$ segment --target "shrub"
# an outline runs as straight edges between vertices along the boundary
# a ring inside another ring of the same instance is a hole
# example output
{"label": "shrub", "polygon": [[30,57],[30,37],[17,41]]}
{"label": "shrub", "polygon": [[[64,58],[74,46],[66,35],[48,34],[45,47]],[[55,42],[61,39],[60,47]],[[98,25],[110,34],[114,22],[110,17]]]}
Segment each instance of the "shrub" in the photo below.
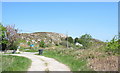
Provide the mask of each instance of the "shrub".
{"label": "shrub", "polygon": [[46,46],[45,47],[45,43],[43,40],[41,42],[40,40],[39,47],[45,48]]}
{"label": "shrub", "polygon": [[109,42],[107,42],[106,51],[113,52],[115,55],[115,53],[118,54],[119,52],[120,46],[119,41],[117,36],[116,36]]}
{"label": "shrub", "polygon": [[29,42],[26,44],[30,45],[32,43]]}

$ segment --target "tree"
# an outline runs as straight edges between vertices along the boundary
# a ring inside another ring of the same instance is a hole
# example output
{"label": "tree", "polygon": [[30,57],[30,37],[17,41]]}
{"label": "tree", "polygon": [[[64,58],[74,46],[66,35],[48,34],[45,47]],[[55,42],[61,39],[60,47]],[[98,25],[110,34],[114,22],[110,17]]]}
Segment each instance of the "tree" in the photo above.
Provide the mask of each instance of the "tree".
{"label": "tree", "polygon": [[79,40],[80,39],[76,37],[74,43],[78,42]]}
{"label": "tree", "polygon": [[4,51],[6,49],[8,42],[7,38],[6,40],[6,36],[5,32],[7,31],[5,27],[0,23],[0,46],[2,46],[2,51]]}
{"label": "tree", "polygon": [[0,42],[1,45],[2,43],[2,50],[4,51],[8,49],[17,49],[18,43],[19,45],[18,38],[19,40],[18,33],[17,34],[18,30],[16,28],[15,30],[15,25],[9,25],[5,27],[6,26],[3,26],[0,22],[0,32],[1,30],[0,34],[0,38],[2,37],[2,39],[1,38],[0,40],[3,40]]}
{"label": "tree", "polygon": [[72,37],[68,37],[64,40],[68,40],[68,42],[73,43],[73,38]]}
{"label": "tree", "polygon": [[6,32],[5,32],[7,40],[8,40],[8,42],[6,50],[9,49],[17,49],[19,42],[18,43],[19,36],[17,32],[18,32],[18,29],[15,29],[15,25],[9,25],[4,28],[6,28]]}
{"label": "tree", "polygon": [[[18,33],[18,29],[15,29],[15,25],[10,25],[6,26],[7,31],[6,34],[7,32],[7,37],[9,41],[8,47],[12,47],[14,46],[14,49],[17,49],[18,44],[17,40],[18,42],[18,38],[19,38],[17,31]],[[17,42],[17,45],[16,43]],[[16,47],[15,48],[15,46],[16,46]],[[9,49],[10,48],[8,48],[8,49]]]}
{"label": "tree", "polygon": [[0,43],[4,43],[4,40],[6,36],[5,35],[6,29],[1,23],[0,25],[0,29],[1,33],[0,31],[0,37],[2,41],[0,41]]}
{"label": "tree", "polygon": [[89,34],[84,34],[86,35],[82,35],[78,41],[78,43],[82,44],[84,48],[84,49],[89,48],[90,44],[91,46],[91,42],[92,36]]}

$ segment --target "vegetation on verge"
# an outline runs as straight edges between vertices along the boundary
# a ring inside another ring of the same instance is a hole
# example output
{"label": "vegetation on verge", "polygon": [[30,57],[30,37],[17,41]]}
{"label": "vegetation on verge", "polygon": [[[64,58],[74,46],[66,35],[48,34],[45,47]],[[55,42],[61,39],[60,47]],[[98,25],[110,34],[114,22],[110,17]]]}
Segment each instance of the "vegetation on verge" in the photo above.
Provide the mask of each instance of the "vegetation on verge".
{"label": "vegetation on verge", "polygon": [[27,71],[27,70],[31,64],[32,61],[29,59],[24,57],[16,56],[6,55],[2,55],[2,57],[1,56],[0,58],[2,58],[2,67],[2,71]]}
{"label": "vegetation on verge", "polygon": [[119,54],[120,56],[120,46],[119,42],[120,44],[120,39],[118,39],[118,36],[115,36],[113,39],[106,43],[107,44],[105,48],[106,53],[107,52],[111,52],[113,54]]}

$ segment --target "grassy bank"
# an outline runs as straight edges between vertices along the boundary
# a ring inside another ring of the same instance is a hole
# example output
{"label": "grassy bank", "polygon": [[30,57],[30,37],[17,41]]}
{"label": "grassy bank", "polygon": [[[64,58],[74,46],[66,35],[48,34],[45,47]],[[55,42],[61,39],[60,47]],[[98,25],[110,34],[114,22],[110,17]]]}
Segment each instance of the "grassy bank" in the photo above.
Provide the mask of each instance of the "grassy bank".
{"label": "grassy bank", "polygon": [[27,52],[38,52],[39,49],[32,49],[20,48],[20,51]]}
{"label": "grassy bank", "polygon": [[66,54],[64,53],[68,51],[63,50],[65,51],[61,50],[56,49],[52,50],[48,49],[50,50],[44,50],[43,56],[44,54],[44,56],[53,58],[64,64],[65,64],[70,67],[71,70],[74,71],[90,71],[91,69],[87,67],[86,63],[87,65],[87,61],[84,59],[85,60],[81,59],[77,59],[69,53],[70,54]]}
{"label": "grassy bank", "polygon": [[2,57],[2,71],[27,71],[27,70],[31,64],[31,60],[27,58],[18,56],[4,55]]}

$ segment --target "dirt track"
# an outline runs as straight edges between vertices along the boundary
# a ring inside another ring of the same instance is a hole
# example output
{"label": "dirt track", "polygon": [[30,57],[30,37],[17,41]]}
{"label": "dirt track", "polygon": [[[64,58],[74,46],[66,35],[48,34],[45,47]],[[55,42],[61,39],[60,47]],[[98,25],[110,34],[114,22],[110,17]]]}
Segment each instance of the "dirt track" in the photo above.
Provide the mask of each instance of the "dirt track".
{"label": "dirt track", "polygon": [[34,55],[36,53],[23,52],[25,53],[18,54],[14,54],[12,55],[22,56],[26,57],[32,60],[32,63],[29,69],[27,70],[30,71],[70,71],[69,67],[68,67],[65,65],[55,60],[55,59],[42,56]]}

